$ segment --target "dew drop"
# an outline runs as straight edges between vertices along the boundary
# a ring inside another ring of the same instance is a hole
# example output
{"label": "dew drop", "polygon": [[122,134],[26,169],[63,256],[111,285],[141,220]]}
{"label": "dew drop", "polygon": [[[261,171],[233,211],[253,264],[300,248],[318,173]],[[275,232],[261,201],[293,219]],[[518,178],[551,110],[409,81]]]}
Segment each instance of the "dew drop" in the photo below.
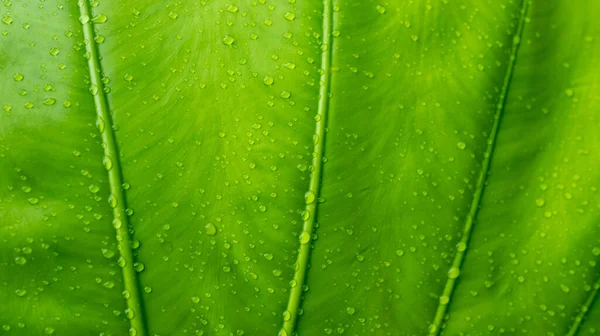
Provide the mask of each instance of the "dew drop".
{"label": "dew drop", "polygon": [[448,278],[452,279],[456,279],[460,274],[460,270],[457,268],[456,267],[452,267],[448,272]]}
{"label": "dew drop", "polygon": [[47,106],[51,106],[55,104],[56,102],[57,101],[53,98],[48,98],[43,101],[43,104]]}
{"label": "dew drop", "polygon": [[92,20],[93,23],[101,24],[107,22],[108,18],[107,15],[103,14],[99,14],[99,15],[93,17]]}
{"label": "dew drop", "polygon": [[264,84],[269,86],[273,84],[274,83],[274,79],[272,77],[266,76],[265,76],[263,80]]}
{"label": "dew drop", "polygon": [[309,243],[311,238],[309,233],[305,231],[303,231],[300,235],[299,240],[302,245]]}
{"label": "dew drop", "polygon": [[295,14],[292,12],[286,12],[284,16],[285,19],[289,21],[291,21],[295,19]]}
{"label": "dew drop", "polygon": [[316,196],[314,192],[313,191],[309,191],[305,193],[305,204],[312,204],[315,202],[316,198]]}
{"label": "dew drop", "polygon": [[109,171],[112,169],[113,165],[113,163],[110,157],[106,156],[104,156],[103,160],[103,164],[106,170]]}
{"label": "dew drop", "polygon": [[545,204],[545,200],[541,198],[539,198],[535,200],[535,203],[537,207],[543,207]]}
{"label": "dew drop", "polygon": [[234,44],[235,40],[232,36],[228,35],[224,35],[226,36],[222,39],[222,42],[226,45],[230,46]]}
{"label": "dew drop", "polygon": [[210,223],[207,223],[205,226],[205,233],[210,236],[215,236],[217,232],[217,228],[214,224]]}

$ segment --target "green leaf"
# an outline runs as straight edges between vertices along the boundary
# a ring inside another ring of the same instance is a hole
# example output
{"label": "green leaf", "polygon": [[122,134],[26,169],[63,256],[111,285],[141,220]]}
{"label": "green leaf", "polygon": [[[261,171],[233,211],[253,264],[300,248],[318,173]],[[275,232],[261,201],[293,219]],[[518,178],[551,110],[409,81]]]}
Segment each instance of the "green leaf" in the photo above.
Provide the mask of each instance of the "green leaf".
{"label": "green leaf", "polygon": [[216,0],[177,2],[128,1],[44,1],[6,0],[0,14],[0,203],[0,328],[1,335],[351,335],[499,334],[586,335],[600,331],[600,309],[596,300],[600,284],[600,226],[598,109],[600,104],[600,26],[595,17],[600,5],[591,1],[357,1],[253,1],[233,3]]}

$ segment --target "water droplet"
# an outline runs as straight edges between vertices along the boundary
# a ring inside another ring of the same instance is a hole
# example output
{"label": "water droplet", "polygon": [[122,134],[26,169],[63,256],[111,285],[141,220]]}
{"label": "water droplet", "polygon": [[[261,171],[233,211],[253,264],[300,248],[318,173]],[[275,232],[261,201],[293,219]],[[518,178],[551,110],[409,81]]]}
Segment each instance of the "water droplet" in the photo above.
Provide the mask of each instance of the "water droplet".
{"label": "water droplet", "polygon": [[457,251],[462,252],[466,250],[467,246],[464,242],[460,242],[456,245]]}
{"label": "water droplet", "polygon": [[305,204],[311,204],[315,202],[316,198],[315,192],[309,191],[305,193]]}
{"label": "water droplet", "polygon": [[140,272],[141,272],[145,269],[145,265],[144,264],[140,262],[137,262],[133,264],[134,268],[135,271],[139,273]]}
{"label": "water droplet", "polygon": [[17,289],[16,291],[15,289],[15,294],[20,297],[22,297],[26,295],[27,293],[28,292],[24,289]]}
{"label": "water droplet", "polygon": [[103,164],[106,170],[109,171],[112,169],[113,165],[111,158],[107,156],[104,156],[103,160]]}
{"label": "water droplet", "polygon": [[107,22],[108,18],[107,15],[104,14],[100,14],[92,18],[92,22],[94,23],[101,24]]}
{"label": "water droplet", "polygon": [[114,257],[115,255],[115,251],[108,249],[102,249],[102,254],[105,258],[109,259]]}
{"label": "water droplet", "polygon": [[235,40],[232,36],[228,35],[224,35],[226,36],[222,39],[222,41],[225,45],[229,45],[230,46],[234,44]]}
{"label": "water droplet", "polygon": [[93,184],[88,187],[88,188],[90,192],[94,193],[98,193],[100,189],[100,187],[96,185]]}
{"label": "water droplet", "polygon": [[289,321],[291,318],[291,314],[287,309],[285,312],[284,310],[283,316],[283,320],[285,321]]}
{"label": "water droplet", "polygon": [[207,223],[205,226],[205,233],[210,236],[212,236],[216,235],[217,231],[217,227],[213,224],[211,223]]}
{"label": "water droplet", "polygon": [[234,5],[230,5],[227,7],[227,11],[229,11],[231,13],[236,13],[238,10],[238,6]]}
{"label": "water droplet", "polygon": [[284,14],[284,18],[289,21],[291,21],[295,19],[295,14],[292,12],[287,12]]}
{"label": "water droplet", "polygon": [[449,303],[450,300],[449,297],[450,296],[444,295],[439,298],[439,302],[441,305],[445,305]]}
{"label": "water droplet", "polygon": [[54,56],[58,55],[60,51],[59,50],[58,48],[52,48],[52,50],[51,48],[49,52],[50,54],[50,55]]}
{"label": "water droplet", "polygon": [[354,307],[347,307],[346,310],[347,314],[350,315],[354,315],[356,310],[355,309]]}
{"label": "water droplet", "polygon": [[376,8],[377,12],[381,14],[384,14],[386,12],[386,8],[380,5],[377,5]]}
{"label": "water droplet", "polygon": [[112,209],[116,208],[118,204],[117,197],[113,194],[111,194],[108,199],[109,204]]}
{"label": "water droplet", "polygon": [[13,19],[9,16],[5,16],[4,18],[3,16],[2,22],[7,25],[9,25],[13,23]]}
{"label": "water droplet", "polygon": [[55,104],[56,102],[57,101],[53,98],[48,98],[43,101],[43,104],[47,106],[51,106]]}
{"label": "water droplet", "polygon": [[170,18],[174,20],[177,19],[178,15],[176,12],[170,12],[168,15]]}
{"label": "water droplet", "polygon": [[305,244],[309,243],[311,238],[309,233],[305,231],[303,231],[300,235],[299,239],[300,243],[304,245]]}
{"label": "water droplet", "polygon": [[24,79],[24,75],[19,73],[16,73],[13,77],[14,80],[18,82],[22,81]]}
{"label": "water droplet", "polygon": [[452,267],[448,272],[448,278],[452,279],[456,279],[460,274],[460,270],[457,268],[456,267]]}
{"label": "water droplet", "polygon": [[545,200],[541,198],[539,198],[535,200],[535,203],[537,207],[543,207],[545,204]]}
{"label": "water droplet", "polygon": [[462,150],[463,150],[467,147],[466,146],[465,142],[458,142],[457,145],[458,148]]}
{"label": "water droplet", "polygon": [[26,264],[27,261],[26,258],[22,257],[23,256],[19,256],[15,258],[15,263],[20,264],[18,265],[22,265]]}
{"label": "water droplet", "polygon": [[273,84],[274,83],[274,79],[272,77],[266,76],[265,76],[263,80],[264,84],[269,86]]}

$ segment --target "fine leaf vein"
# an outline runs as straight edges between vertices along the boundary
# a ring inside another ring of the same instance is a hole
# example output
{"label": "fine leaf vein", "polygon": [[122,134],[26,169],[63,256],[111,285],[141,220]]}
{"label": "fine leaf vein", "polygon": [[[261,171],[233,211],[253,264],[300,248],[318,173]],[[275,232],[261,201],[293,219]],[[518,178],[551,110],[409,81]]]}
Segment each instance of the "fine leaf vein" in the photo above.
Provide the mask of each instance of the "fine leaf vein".
{"label": "fine leaf vein", "polygon": [[333,21],[332,6],[331,0],[323,0],[322,34],[320,80],[320,88],[317,114],[315,118],[316,122],[316,129],[313,138],[314,146],[312,164],[313,169],[311,173],[308,191],[305,195],[305,209],[302,215],[303,225],[299,240],[300,245],[298,254],[287,307],[283,315],[283,326],[278,335],[283,336],[292,335],[295,329],[304,284],[310,255],[310,243],[316,217],[317,207],[320,189],[324,153],[325,133],[329,103],[332,51],[331,38]]}
{"label": "fine leaf vein", "polygon": [[583,321],[586,317],[588,312],[591,308],[598,295],[600,288],[600,277],[594,285],[592,290],[580,309],[580,311],[573,324],[569,330],[566,336],[573,336],[578,334],[581,325]]}
{"label": "fine leaf vein", "polygon": [[90,14],[88,0],[80,0],[78,4],[80,12],[80,21],[82,25],[86,48],[91,86],[90,90],[93,95],[97,116],[97,126],[102,138],[104,151],[103,165],[107,171],[110,190],[109,203],[113,211],[113,226],[116,231],[116,236],[120,255],[119,264],[122,270],[127,308],[126,313],[130,321],[130,333],[139,336],[146,336],[145,320],[141,303],[141,297],[136,272],[134,268],[134,263],[128,218],[125,210],[126,206],[125,196],[122,187],[122,171],[115,136],[112,125],[112,119],[110,114],[101,76],[101,68],[98,50],[95,41],[94,29]]}
{"label": "fine leaf vein", "polygon": [[523,0],[517,31],[513,39],[511,52],[507,69],[501,93],[496,110],[492,127],[487,143],[472,202],[465,223],[461,239],[457,246],[458,248],[449,272],[447,281],[440,297],[439,302],[433,322],[428,329],[431,336],[438,335],[441,330],[441,325],[449,306],[466,253],[476,217],[480,208],[491,163],[502,118],[507,100],[508,93],[512,80],[517,58],[517,56],[525,25],[525,21],[530,4],[530,0]]}

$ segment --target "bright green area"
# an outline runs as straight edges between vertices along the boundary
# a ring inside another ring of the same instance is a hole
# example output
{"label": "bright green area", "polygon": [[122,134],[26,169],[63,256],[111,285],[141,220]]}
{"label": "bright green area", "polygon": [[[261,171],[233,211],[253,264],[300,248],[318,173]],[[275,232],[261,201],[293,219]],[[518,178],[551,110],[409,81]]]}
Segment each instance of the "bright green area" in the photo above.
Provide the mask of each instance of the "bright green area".
{"label": "bright green area", "polygon": [[600,152],[600,45],[599,2],[585,0],[373,1],[198,1],[98,0],[79,6],[76,0],[12,0],[0,7],[0,335],[291,335],[293,330],[300,335],[591,335],[600,333],[600,303],[594,301],[600,282]]}

